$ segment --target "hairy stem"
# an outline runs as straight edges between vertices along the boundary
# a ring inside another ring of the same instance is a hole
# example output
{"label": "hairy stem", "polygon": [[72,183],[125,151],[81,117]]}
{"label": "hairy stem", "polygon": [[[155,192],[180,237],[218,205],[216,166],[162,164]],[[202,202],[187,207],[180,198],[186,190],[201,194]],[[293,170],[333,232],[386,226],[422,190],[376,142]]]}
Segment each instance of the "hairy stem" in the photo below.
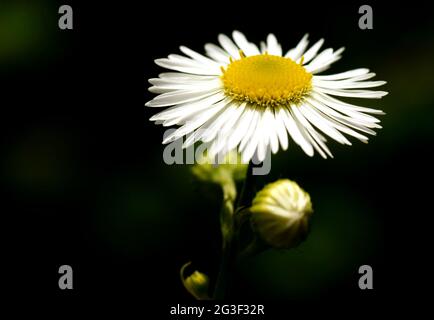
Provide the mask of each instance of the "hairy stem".
{"label": "hairy stem", "polygon": [[224,201],[220,217],[223,241],[223,249],[221,263],[213,297],[215,299],[220,300],[226,298],[229,291],[237,261],[238,249],[238,238],[241,220],[234,216],[244,207],[249,206],[254,192],[254,182],[252,173],[253,165],[250,160],[241,192],[238,199],[235,211],[233,209],[233,205],[234,199],[225,199],[225,193],[224,196]]}

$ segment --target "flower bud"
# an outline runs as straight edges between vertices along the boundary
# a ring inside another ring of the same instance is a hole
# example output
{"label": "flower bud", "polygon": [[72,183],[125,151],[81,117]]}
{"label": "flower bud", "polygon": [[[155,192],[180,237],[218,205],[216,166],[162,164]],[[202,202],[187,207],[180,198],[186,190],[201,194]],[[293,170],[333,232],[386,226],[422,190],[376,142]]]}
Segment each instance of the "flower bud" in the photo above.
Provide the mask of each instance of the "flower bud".
{"label": "flower bud", "polygon": [[214,183],[223,184],[229,179],[238,180],[244,179],[246,173],[247,165],[242,163],[240,155],[235,151],[231,151],[223,157],[219,156],[211,157],[207,154],[203,155],[192,169],[193,174],[200,180]]}
{"label": "flower bud", "polygon": [[190,276],[184,278],[184,272],[185,268],[189,266],[192,263],[188,262],[181,269],[181,279],[185,288],[186,288],[188,292],[194,296],[198,300],[208,300],[209,298],[208,292],[209,286],[209,280],[208,276],[198,271],[194,271]]}
{"label": "flower bud", "polygon": [[289,249],[298,245],[304,240],[308,233],[309,219],[313,211],[310,196],[294,182],[287,179],[282,179],[269,184],[256,194],[250,209],[251,213],[251,220],[254,228],[265,241],[273,247]]}

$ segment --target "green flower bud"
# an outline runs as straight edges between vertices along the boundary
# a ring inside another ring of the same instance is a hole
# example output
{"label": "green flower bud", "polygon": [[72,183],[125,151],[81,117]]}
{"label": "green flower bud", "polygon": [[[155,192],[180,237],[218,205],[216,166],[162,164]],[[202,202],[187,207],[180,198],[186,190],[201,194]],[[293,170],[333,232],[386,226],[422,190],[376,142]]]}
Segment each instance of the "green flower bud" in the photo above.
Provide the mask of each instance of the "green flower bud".
{"label": "green flower bud", "polygon": [[210,157],[206,154],[202,157],[192,169],[193,174],[200,180],[214,183],[223,184],[229,179],[238,180],[244,179],[246,173],[247,165],[242,163],[240,155],[235,151],[231,151],[222,158],[216,157],[214,158]]}
{"label": "green flower bud", "polygon": [[194,271],[190,276],[186,277],[184,276],[184,272],[186,268],[192,263],[188,262],[182,267],[180,272],[181,274],[181,280],[184,286],[190,294],[191,294],[198,300],[209,300],[208,290],[209,288],[209,280],[208,276],[198,271]]}
{"label": "green flower bud", "polygon": [[251,220],[254,228],[265,241],[273,247],[280,248],[291,248],[300,244],[307,236],[309,224],[309,219],[313,211],[309,194],[299,187],[297,183],[287,179],[283,179],[269,184],[256,194],[250,209],[251,213]]}

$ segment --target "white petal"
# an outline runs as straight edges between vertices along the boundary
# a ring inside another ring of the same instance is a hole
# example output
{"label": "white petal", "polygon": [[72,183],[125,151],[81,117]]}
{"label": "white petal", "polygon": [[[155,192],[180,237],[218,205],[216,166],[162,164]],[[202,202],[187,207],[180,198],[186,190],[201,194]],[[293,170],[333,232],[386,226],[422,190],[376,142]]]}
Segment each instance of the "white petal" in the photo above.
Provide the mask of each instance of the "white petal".
{"label": "white petal", "polygon": [[284,56],[290,58],[295,61],[299,59],[300,58],[307,47],[309,42],[308,39],[308,34],[305,34],[301,40],[299,42],[296,47],[288,51]]}
{"label": "white petal", "polygon": [[186,112],[181,115],[174,117],[170,119],[164,120],[163,125],[163,126],[182,125],[193,121],[202,115],[202,113],[206,111],[219,103],[227,104],[227,102],[222,101],[211,105],[206,105],[206,108],[198,108],[189,112]]}
{"label": "white petal", "polygon": [[356,69],[340,73],[329,75],[322,75],[314,76],[314,78],[317,78],[321,80],[336,80],[347,79],[355,77],[357,77],[365,75],[369,73],[369,69],[365,68],[359,68],[357,69]]}
{"label": "white petal", "polygon": [[158,60],[162,60],[166,59],[170,61],[171,62],[181,65],[191,66],[200,68],[204,67],[204,64],[201,62],[182,55],[176,54],[169,54],[167,58],[160,59],[156,59],[156,61]]}
{"label": "white petal", "polygon": [[332,49],[327,49],[325,50],[314,59],[309,65],[305,66],[306,70],[307,71],[313,74],[324,71],[325,70],[329,68],[331,64],[337,61],[341,58],[341,54],[344,50],[344,48],[341,48],[336,51],[334,53]]}
{"label": "white petal", "polygon": [[361,120],[353,117],[342,115],[334,110],[330,108],[321,102],[314,99],[309,100],[314,107],[326,115],[338,122],[344,125],[372,135],[376,135],[375,131],[368,128],[376,128],[381,127],[376,124]]}
{"label": "white petal", "polygon": [[274,115],[271,109],[267,108],[264,115],[265,119],[265,125],[266,125],[265,129],[268,133],[271,149],[274,154],[278,152],[279,148],[279,142],[276,131],[276,125]]}
{"label": "white petal", "polygon": [[297,128],[300,132],[303,137],[312,148],[312,157],[313,155],[313,149],[317,150],[318,153],[324,158],[326,158],[326,155],[311,136],[308,131],[297,119],[292,110],[290,110],[291,116],[294,120]]}
{"label": "white petal", "polygon": [[198,88],[201,89],[219,89],[217,88],[223,89],[222,83],[220,79],[216,78],[217,79],[209,80],[196,81],[188,80],[181,82],[169,81],[161,79],[152,79],[148,80],[155,86],[149,88],[150,91],[152,91],[151,88],[155,88],[154,92],[158,91],[158,93],[163,93],[178,90],[193,90]]}
{"label": "white petal", "polygon": [[279,138],[280,144],[283,150],[287,150],[288,146],[288,135],[283,121],[283,117],[281,116],[279,111],[275,111],[274,115],[276,128],[276,132]]}
{"label": "white petal", "polygon": [[[346,79],[342,79],[344,80],[357,82],[355,81],[362,81],[370,79],[376,76],[376,74],[374,73],[366,73],[368,74],[357,76],[356,76]],[[327,81],[330,79],[326,79]]]}
{"label": "white petal", "polygon": [[374,98],[378,99],[388,94],[388,92],[383,91],[361,90],[356,90],[334,89],[327,89],[319,87],[315,88],[315,90],[319,92],[325,93],[330,95],[347,97],[360,98]]}
{"label": "white petal", "polygon": [[201,115],[194,120],[185,124],[170,134],[163,140],[163,144],[171,142],[185,135],[190,133],[200,126],[212,117],[218,112],[222,110],[225,106],[225,103],[217,103],[205,111],[201,113]]}
{"label": "white petal", "polygon": [[219,135],[220,129],[222,125],[224,125],[226,119],[231,116],[229,114],[233,112],[234,107],[229,98],[227,103],[224,109],[211,118],[199,128],[196,130],[197,134],[195,140],[196,141],[200,140],[204,143],[210,143],[211,150],[208,150],[214,155],[218,152],[215,150],[216,143],[218,142],[218,138],[222,137],[224,135]]}
{"label": "white petal", "polygon": [[209,142],[214,139],[218,134],[220,132],[221,128],[237,111],[237,110],[236,106],[232,103],[231,103],[230,99],[227,99],[227,103],[228,105],[227,107],[214,122],[210,123],[209,126],[205,127],[204,130],[203,134],[201,136],[201,140],[204,142]]}
{"label": "white petal", "polygon": [[[334,98],[326,94],[318,92],[312,91],[311,96],[329,106],[341,112],[346,113],[351,112],[350,114],[355,112],[360,113],[360,112],[376,114],[384,114],[383,111],[375,109],[358,106],[351,104],[345,102]],[[363,114],[364,119],[368,121],[375,122],[380,122],[379,120],[371,116]]]}
{"label": "white petal", "polygon": [[218,36],[218,40],[222,47],[234,58],[239,58],[239,50],[235,44],[234,44],[230,38],[223,34],[219,34]]}
{"label": "white petal", "polygon": [[219,64],[214,61],[184,46],[180,46],[180,50],[185,54],[195,60],[199,61],[204,64],[207,64],[214,65],[219,68]]}
{"label": "white petal", "polygon": [[282,49],[275,36],[273,35],[275,34],[269,34],[267,37],[267,50],[270,55],[282,56]]}
{"label": "white petal", "polygon": [[226,151],[227,148],[228,150],[228,140],[230,136],[231,136],[233,132],[231,129],[233,129],[233,125],[239,120],[240,116],[244,109],[245,105],[246,104],[242,104],[240,105],[232,106],[232,107],[235,111],[229,119],[227,120],[219,131],[217,135],[217,142],[214,149],[216,153],[220,153]]}
{"label": "white petal", "polygon": [[178,71],[185,73],[195,74],[200,75],[220,75],[222,71],[218,68],[212,67],[207,68],[206,66],[194,66],[187,63],[176,62],[169,59],[158,59],[154,61],[158,65],[165,68]]}
{"label": "white petal", "polygon": [[169,55],[167,59],[172,62],[178,64],[182,66],[204,68],[212,67],[216,67],[215,62],[211,60],[207,63],[200,61],[201,60],[191,59],[191,58],[176,54],[169,54]]}
{"label": "white petal", "polygon": [[320,153],[323,158],[327,158],[327,156],[321,151],[323,151],[333,158],[332,154],[328,148],[324,143],[325,139],[322,135],[315,130],[305,118],[302,113],[301,113],[297,107],[293,107],[292,106],[291,111],[293,115],[299,124],[309,133],[308,137],[310,141],[316,150]]}
{"label": "white petal", "polygon": [[381,86],[387,83],[385,82],[387,81],[371,81],[353,82],[349,80],[342,80],[338,81],[334,80],[330,81],[326,80],[320,80],[313,78],[312,83],[317,87],[319,87],[327,89],[346,89],[365,88],[369,88]]}
{"label": "white petal", "polygon": [[380,121],[376,118],[357,111],[351,110],[353,109],[346,110],[343,105],[335,104],[327,99],[326,99],[321,95],[315,93],[310,97],[305,99],[320,111],[324,113],[333,118],[343,119],[361,124],[364,126],[367,125],[374,125],[372,127],[377,127],[376,123]]}
{"label": "white petal", "polygon": [[198,75],[185,73],[179,72],[164,72],[159,74],[159,78],[166,80],[176,81],[193,80],[209,80],[214,79],[217,77],[214,75]]}
{"label": "white petal", "polygon": [[[318,41],[308,50],[306,52],[303,56],[304,57],[303,62],[303,64],[307,64],[309,61],[313,59],[324,42],[324,39],[321,39]],[[299,61],[301,59],[300,57]]]}
{"label": "white petal", "polygon": [[259,161],[263,161],[265,158],[269,142],[269,133],[267,123],[267,119],[266,112],[262,113],[261,121],[256,130],[256,135],[257,133],[259,135],[259,139],[256,151],[258,158]]}
{"label": "white petal", "polygon": [[162,94],[173,93],[179,91],[191,91],[198,90],[202,91],[205,90],[218,89],[223,90],[222,86],[219,82],[219,84],[209,84],[203,83],[200,85],[191,85],[187,84],[183,85],[175,85],[156,86],[152,86],[148,88],[148,91],[153,92],[151,93]]}
{"label": "white petal", "polygon": [[186,103],[177,105],[166,109],[156,114],[150,118],[151,121],[166,120],[176,118],[180,116],[187,115],[198,110],[202,110],[224,99],[225,95],[220,92],[213,95],[203,99],[190,103]]}
{"label": "white petal", "polygon": [[[330,116],[330,118],[334,119],[336,122],[341,124],[349,128],[352,128],[371,135],[376,135],[376,132],[363,125],[352,119],[347,117],[336,117]],[[365,136],[357,136],[351,133],[347,132],[346,133],[350,135],[351,135],[364,142],[367,140]],[[342,130],[340,131],[344,132],[346,131]]]}
{"label": "white petal", "polygon": [[156,78],[152,78],[148,80],[151,84],[158,86],[160,85],[163,86],[169,84],[186,84],[197,85],[206,84],[211,82],[220,81],[221,84],[220,78],[217,76],[197,76],[194,78],[170,78],[164,77]]}
{"label": "white petal", "polygon": [[333,139],[342,144],[351,145],[351,143],[338,131],[323,117],[318,116],[318,115],[311,111],[310,105],[306,106],[306,105],[299,106],[299,110],[307,120],[315,126],[320,130],[329,136]]}
{"label": "white petal", "polygon": [[149,107],[162,107],[180,104],[183,103],[190,102],[202,99],[221,91],[220,89],[208,89],[204,90],[197,90],[191,91],[179,90],[172,92],[164,93],[156,97],[152,100],[144,104]]}
{"label": "white petal", "polygon": [[261,41],[260,44],[260,50],[263,55],[267,50],[267,46],[264,41]]}
{"label": "white petal", "polygon": [[329,49],[325,49],[314,58],[310,63],[305,66],[306,68],[313,65],[321,63],[321,62],[326,60],[332,56],[333,56],[333,49],[331,48],[327,48]]}
{"label": "white petal", "polygon": [[[182,119],[177,122],[181,125],[184,125],[193,122],[202,117],[202,115],[217,106],[222,106],[221,110],[215,115],[221,115],[224,111],[230,104],[230,97],[225,99],[219,102],[209,106],[208,108],[194,112],[189,115],[182,115],[180,118]],[[206,123],[205,121],[204,124]]]}
{"label": "white petal", "polygon": [[244,53],[247,56],[259,55],[260,53],[258,48],[253,44],[249,42],[248,41],[244,35],[240,32],[235,30],[232,35],[234,40],[236,44]]}
{"label": "white petal", "polygon": [[279,112],[283,120],[288,132],[291,136],[294,141],[295,142],[300,146],[307,155],[312,156],[313,156],[314,153],[312,145],[305,138],[302,133],[299,129],[292,115],[289,110],[285,109],[281,109]]}
{"label": "white petal", "polygon": [[261,122],[261,110],[256,110],[253,117],[248,130],[246,134],[241,141],[238,149],[242,154],[242,162],[248,162],[252,157],[254,153],[257,146],[259,140],[259,136],[257,133],[257,128]]}
{"label": "white petal", "polygon": [[240,142],[241,140],[245,135],[251,122],[255,112],[253,108],[244,103],[245,108],[243,113],[238,120],[238,122],[234,125],[232,133],[228,139],[228,148],[231,149],[235,148]]}
{"label": "white petal", "polygon": [[186,149],[187,148],[194,144],[195,142],[199,141],[198,136],[200,133],[201,132],[196,130],[192,132],[191,133],[186,135],[186,138],[183,144],[182,143],[182,148]]}
{"label": "white petal", "polygon": [[253,105],[247,103],[247,107],[252,109],[254,112],[245,134],[242,139],[238,147],[238,150],[241,151],[245,148],[246,143],[250,140],[251,136],[254,132],[255,127],[256,128],[257,122],[261,112],[258,108]]}
{"label": "white petal", "polygon": [[[349,128],[347,124],[338,118],[337,119],[332,116],[327,115],[327,113],[323,113],[318,110],[322,110],[318,107],[319,102],[313,101],[313,99],[308,99],[309,103],[312,109],[310,111],[311,113],[316,114],[317,117],[320,117],[330,125],[342,132],[343,132],[356,138],[365,143],[368,139],[366,136],[362,135],[355,131]],[[375,134],[376,133],[371,130],[370,131]],[[350,125],[350,127],[355,127]],[[356,129],[361,129],[356,127]],[[369,130],[367,133],[370,133]],[[366,130],[362,130],[364,131],[366,132]],[[366,129],[368,128],[363,128]]]}
{"label": "white petal", "polygon": [[229,59],[230,55],[225,51],[218,46],[214,44],[209,43],[205,45],[205,48],[207,55],[219,62],[221,63],[225,63],[225,64],[229,63]]}
{"label": "white petal", "polygon": [[230,119],[227,120],[221,129],[221,132],[226,134],[227,133],[231,132],[234,128],[235,123],[236,123],[243,112],[245,108],[246,104],[244,103],[240,104],[238,103],[234,103],[233,107],[235,110],[234,114],[232,115]]}

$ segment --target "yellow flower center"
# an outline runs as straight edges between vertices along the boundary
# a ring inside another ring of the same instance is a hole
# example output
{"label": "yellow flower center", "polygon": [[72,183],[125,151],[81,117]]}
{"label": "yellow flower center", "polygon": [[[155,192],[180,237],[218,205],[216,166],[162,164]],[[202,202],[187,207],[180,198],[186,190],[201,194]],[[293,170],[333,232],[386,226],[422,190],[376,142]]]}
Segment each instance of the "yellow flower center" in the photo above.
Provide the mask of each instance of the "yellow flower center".
{"label": "yellow flower center", "polygon": [[266,107],[276,107],[287,106],[291,104],[298,104],[306,94],[310,92],[311,86],[312,74],[308,73],[301,64],[297,64],[293,60],[284,57],[265,54],[247,57],[240,50],[240,60],[231,60],[226,70],[222,67],[223,76],[221,76],[226,94],[230,96],[236,100],[243,101]]}

